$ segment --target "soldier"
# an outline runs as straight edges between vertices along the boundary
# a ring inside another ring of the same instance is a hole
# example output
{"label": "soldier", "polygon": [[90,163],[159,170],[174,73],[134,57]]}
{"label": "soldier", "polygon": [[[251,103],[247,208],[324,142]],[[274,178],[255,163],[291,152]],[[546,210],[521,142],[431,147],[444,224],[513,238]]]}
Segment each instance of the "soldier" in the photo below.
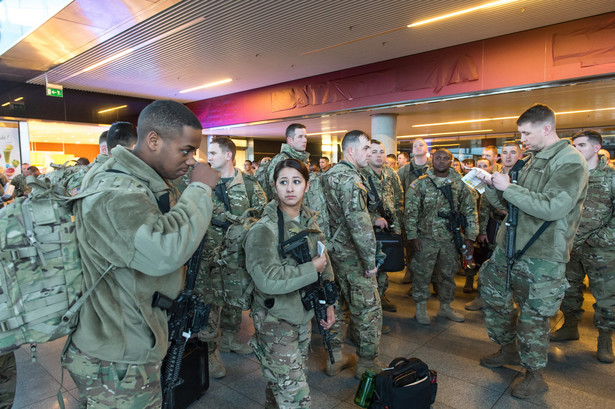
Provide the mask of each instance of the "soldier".
{"label": "soldier", "polygon": [[283,142],[280,153],[273,157],[269,163],[266,170],[268,183],[262,187],[265,192],[268,199],[271,200],[275,197],[275,192],[273,178],[273,173],[277,163],[289,158],[293,158],[305,163],[306,163],[310,155],[306,150],[307,140],[306,128],[303,124],[293,123],[287,127],[285,132],[286,138],[286,143]]}
{"label": "soldier", "polygon": [[556,132],[554,112],[546,105],[536,104],[524,112],[517,120],[518,129],[530,155],[524,167],[519,171],[518,184],[512,183],[508,175],[497,173],[482,178],[488,185],[485,194],[491,204],[498,208],[515,210],[508,203],[518,208],[518,223],[515,240],[509,240],[511,253],[516,255],[518,251],[525,248],[525,253],[512,259],[514,263],[510,271],[510,289],[506,287],[507,277],[506,237],[513,238],[508,226],[500,228],[496,241],[497,245],[491,258],[483,264],[479,272],[486,327],[490,338],[501,346],[498,352],[480,360],[481,365],[492,368],[507,365],[522,365],[526,370],[524,379],[512,387],[511,394],[518,398],[530,398],[549,389],[540,372],[547,364],[550,317],[557,312],[568,284],[565,277],[565,266],[580,219],[581,206],[586,195],[588,174],[586,161],[565,139],[560,140]]}
{"label": "soldier", "polygon": [[[206,164],[195,163],[194,155],[201,142],[201,124],[193,113],[180,103],[168,101],[154,101],[140,113],[138,123],[138,142],[132,152],[121,146],[112,149],[113,157],[83,179],[83,192],[95,189],[99,192],[77,201],[74,207],[79,247],[83,265],[84,291],[98,279],[102,279],[80,309],[78,323],[63,356],[63,362],[77,386],[81,401],[87,399],[87,406],[101,408],[160,408],[162,401],[160,366],[169,346],[168,320],[167,311],[152,306],[152,295],[156,290],[172,299],[177,298],[183,283],[184,265],[197,248],[207,229],[211,216],[211,189],[218,182],[219,175]],[[191,182],[176,203],[177,192],[167,181],[185,175],[192,166]],[[116,266],[105,277],[101,275],[111,266]]]}
{"label": "soldier", "polygon": [[483,159],[487,159],[491,164],[493,170],[498,172],[501,170],[501,166],[497,161],[499,158],[498,148],[493,145],[491,145],[484,148],[481,156],[482,156]]}
{"label": "soldier", "polygon": [[572,144],[586,159],[589,169],[589,178],[587,196],[583,205],[582,218],[575,239],[569,262],[566,266],[566,277],[570,285],[566,292],[560,308],[564,315],[564,325],[550,336],[551,341],[575,340],[579,339],[578,322],[582,314],[584,280],[586,273],[589,279],[589,288],[596,301],[594,305],[594,325],[599,329],[597,359],[602,362],[613,363],[614,359],[612,347],[611,334],[615,328],[615,170],[609,164],[607,157],[598,154],[602,144],[602,136],[594,130],[584,130],[572,136]]}
{"label": "soldier", "polygon": [[26,180],[28,173],[28,168],[31,166],[27,163],[23,163],[21,167],[21,173],[13,177],[10,183],[15,187],[14,192],[14,198],[26,196],[31,192],[31,188],[27,185]]}
{"label": "soldier", "polygon": [[212,279],[211,270],[213,266],[213,258],[216,247],[222,243],[229,224],[224,215],[228,212],[234,215],[241,215],[250,208],[261,209],[266,203],[265,194],[255,178],[242,172],[233,166],[236,152],[236,146],[230,138],[216,135],[211,141],[208,148],[208,161],[212,168],[221,173],[221,178],[216,186],[212,197],[213,209],[212,220],[208,229],[196,289],[203,294],[205,301],[212,304],[207,328],[199,333],[199,339],[208,343],[209,365],[210,374],[215,378],[223,378],[226,374],[226,370],[220,359],[217,349],[221,329],[220,350],[224,352],[234,352],[240,354],[252,354],[252,349],[238,339],[242,318],[242,312],[241,308],[226,304],[224,299],[216,295],[223,291],[223,283]]}
{"label": "soldier", "polygon": [[13,351],[0,355],[0,409],[10,409],[13,405],[15,396],[17,372],[16,369],[15,353]]}
{"label": "soldier", "polygon": [[[377,361],[382,324],[382,312],[376,277],[376,242],[372,225],[367,206],[367,189],[359,171],[367,165],[371,149],[370,137],[362,131],[354,130],[346,134],[342,141],[344,159],[323,176],[325,180],[325,193],[330,219],[331,240],[327,241],[330,256],[341,298],[347,302],[351,321],[358,340],[357,353],[359,360],[354,375],[359,379],[365,370],[370,369],[381,371],[382,365]],[[341,308],[336,308],[336,323],[333,329],[332,349],[336,362],[333,366],[328,360],[326,374],[332,376],[336,375],[344,368],[352,365],[354,359],[342,355],[342,346],[347,323]]]}
{"label": "soldier", "polygon": [[397,162],[398,168],[401,168],[408,164],[410,160],[410,156],[409,156],[408,152],[403,151],[399,153],[397,157]]}
{"label": "soldier", "polygon": [[[384,165],[385,157],[385,148],[381,141],[371,140],[371,153],[367,166],[360,171],[368,182],[367,186],[369,194],[373,199],[381,205],[376,207],[370,204],[369,209],[371,219],[375,230],[380,231],[388,230],[396,234],[401,234],[402,230],[403,206],[403,196],[400,183],[399,178],[395,171]],[[388,299],[384,294],[388,286],[388,278],[386,272],[378,272],[378,289],[381,300],[383,310],[393,312],[397,311],[397,307],[393,304]],[[390,332],[390,328],[383,328],[383,333]]]}
{"label": "soldier", "polygon": [[319,168],[321,173],[327,172],[332,166],[328,157],[321,157],[319,160]]}
{"label": "soldier", "polygon": [[466,254],[471,254],[473,242],[478,234],[478,226],[476,202],[470,189],[462,180],[458,172],[451,171],[452,153],[445,149],[438,149],[433,155],[433,168],[411,184],[406,196],[405,207],[405,225],[407,237],[414,249],[414,256],[412,261],[413,281],[413,298],[416,303],[416,321],[424,325],[430,325],[426,303],[430,295],[428,287],[435,269],[439,272],[439,293],[440,307],[437,315],[456,322],[463,322],[465,317],[451,308],[450,303],[454,300],[455,286],[454,275],[459,269],[459,251],[456,247],[453,229],[460,226],[453,226],[450,218],[456,214],[458,220],[464,218],[467,222],[463,232],[464,237],[457,237],[457,247],[464,243]]}
{"label": "soldier", "polygon": [[386,162],[389,167],[394,170],[398,172],[399,168],[397,164],[397,160],[396,155],[391,153],[392,154],[388,154],[386,158]]}

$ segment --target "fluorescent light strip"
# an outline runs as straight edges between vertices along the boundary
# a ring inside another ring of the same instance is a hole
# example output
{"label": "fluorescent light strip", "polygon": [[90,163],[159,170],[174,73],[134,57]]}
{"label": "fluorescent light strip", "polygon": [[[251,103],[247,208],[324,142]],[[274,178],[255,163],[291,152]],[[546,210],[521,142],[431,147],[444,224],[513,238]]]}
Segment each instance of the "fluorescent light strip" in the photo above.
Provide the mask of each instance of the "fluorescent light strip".
{"label": "fluorescent light strip", "polygon": [[181,94],[201,89],[210,87],[227,83],[231,82],[232,80],[231,78],[227,78],[222,80],[206,84],[192,88],[186,89],[178,92]]}
{"label": "fluorescent light strip", "polygon": [[61,83],[71,78],[81,74],[99,67],[120,58],[141,48],[145,47],[176,33],[192,26],[205,20],[205,17],[200,17],[173,29],[135,46],[127,49],[108,58],[98,63],[92,65],[78,72],[56,81],[56,83]]}
{"label": "fluorescent light strip", "polygon": [[100,114],[117,110],[127,107],[127,105],[122,105],[120,106],[119,106],[103,110],[97,112]]}
{"label": "fluorescent light strip", "polygon": [[3,107],[10,105],[10,101],[8,102],[7,102],[1,105]]}
{"label": "fluorescent light strip", "polygon": [[15,99],[14,98],[14,102],[16,102],[20,101],[24,99],[24,97],[20,97]]}
{"label": "fluorescent light strip", "polygon": [[339,131],[325,131],[312,133],[308,133],[306,134],[307,136],[318,135],[329,134],[346,133],[349,131],[345,130],[341,130]]}
{"label": "fluorescent light strip", "polygon": [[482,130],[462,131],[454,132],[432,133],[420,134],[410,135],[398,136],[397,138],[408,138],[427,137],[431,136],[454,135],[467,134],[480,133],[484,133],[493,131],[493,129],[480,129]]}
{"label": "fluorescent light strip", "polygon": [[443,15],[428,19],[419,21],[411,24],[407,25],[408,29],[414,27],[449,18],[465,14],[482,9],[494,7],[518,1],[519,0],[501,0],[487,3],[474,7]]}

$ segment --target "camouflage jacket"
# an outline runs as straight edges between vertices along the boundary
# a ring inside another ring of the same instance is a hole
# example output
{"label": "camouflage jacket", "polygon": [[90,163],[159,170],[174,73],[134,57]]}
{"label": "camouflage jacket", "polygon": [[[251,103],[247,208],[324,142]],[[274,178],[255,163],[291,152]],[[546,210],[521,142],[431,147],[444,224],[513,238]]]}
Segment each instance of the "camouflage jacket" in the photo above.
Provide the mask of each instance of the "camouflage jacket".
{"label": "camouflage jacket", "polygon": [[277,198],[274,187],[274,179],[273,177],[276,165],[280,162],[289,158],[293,158],[305,163],[308,159],[310,155],[308,152],[301,152],[297,151],[287,144],[283,142],[281,149],[281,153],[274,156],[268,164],[266,170],[267,174],[268,186],[262,186],[265,192],[268,199],[271,200]]}
{"label": "camouflage jacket", "polygon": [[22,173],[21,173],[12,178],[11,183],[15,188],[14,193],[15,198],[24,196],[31,192],[31,188],[27,185],[26,180],[26,176]]}
{"label": "camouflage jacket", "polygon": [[405,194],[407,193],[410,188],[410,185],[417,179],[426,173],[427,169],[431,168],[432,164],[429,158],[425,165],[420,166],[415,164],[414,157],[409,163],[398,170],[398,174],[400,179],[401,185]]}
{"label": "camouflage jacket", "polygon": [[405,227],[408,240],[419,238],[427,238],[439,240],[444,239],[453,239],[453,233],[447,229],[447,219],[439,215],[439,212],[448,213],[452,210],[449,202],[438,187],[450,183],[455,211],[466,217],[467,223],[464,233],[464,238],[474,241],[478,233],[478,218],[476,201],[471,190],[462,180],[461,176],[451,168],[445,178],[437,177],[432,169],[428,169],[426,174],[422,176],[410,185],[410,190],[406,193],[405,210]]}
{"label": "camouflage jacket", "polygon": [[377,210],[376,198],[372,191],[372,183],[382,204],[382,208],[385,213],[389,213],[392,218],[390,229],[393,233],[401,234],[402,228],[403,206],[403,201],[399,179],[396,173],[388,167],[383,166],[379,176],[371,167],[368,166],[360,171],[367,181],[366,187],[368,190],[369,204],[368,208],[373,225],[376,218],[385,217]]}
{"label": "camouflage jacket", "polygon": [[[509,202],[518,207],[518,225],[516,231],[516,250],[522,249],[545,221],[553,222],[524,254],[529,257],[564,263],[569,262],[569,255],[580,220],[582,204],[587,192],[588,168],[585,159],[570,145],[570,141],[564,139],[538,152],[527,152],[530,156],[528,163],[519,171],[518,184],[511,184],[504,192],[491,188],[487,188],[485,194],[490,202],[497,208],[507,209]],[[503,224],[498,231],[496,242],[501,249],[505,249],[506,228]]]}
{"label": "camouflage jacket", "polygon": [[601,155],[599,164],[596,168],[589,171],[589,177],[587,195],[583,205],[582,218],[575,239],[575,245],[579,245],[586,241],[591,247],[603,248],[615,246],[615,169],[611,167],[606,157]]}
{"label": "camouflage jacket", "polygon": [[[176,190],[153,169],[125,148],[118,146],[113,149],[113,156],[93,172],[87,174],[83,182],[83,194],[95,189],[99,192],[76,201],[74,209],[79,249],[82,258],[84,285],[86,289],[111,265],[117,266],[98,285],[81,308],[77,327],[72,337],[76,346],[86,354],[106,361],[142,364],[158,364],[166,354],[168,346],[168,321],[167,312],[151,306],[153,292],[158,291],[172,299],[176,298],[182,288],[184,265],[197,248],[210,222],[212,205],[210,187],[201,183],[191,183],[176,203],[172,191]],[[159,208],[170,206],[169,211],[164,214]],[[165,201],[167,206],[158,205]]]}
{"label": "camouflage jacket", "polygon": [[329,213],[331,238],[329,251],[333,258],[344,254],[353,253],[353,257],[357,257],[365,270],[371,270],[375,268],[376,242],[373,227],[367,207],[368,201],[367,197],[368,193],[364,179],[353,165],[346,161],[342,161],[331,169],[323,176],[325,183],[324,189]]}
{"label": "camouflage jacket", "polygon": [[[290,256],[282,258],[279,249],[278,202],[274,200],[267,204],[262,217],[248,232],[244,245],[247,269],[255,284],[254,297],[252,304],[252,310],[261,310],[266,309],[276,318],[285,320],[293,324],[305,324],[310,321],[314,314],[313,310],[308,311],[303,307],[299,290],[317,281],[318,274],[312,262],[300,264]],[[314,229],[313,233],[308,234],[307,239],[311,258],[318,256],[317,241],[325,243],[324,235],[320,231],[316,222],[316,215],[308,209],[303,206],[298,221],[290,218],[286,213],[282,212],[284,219],[284,236],[282,241],[288,240],[296,234],[307,229]],[[330,262],[327,254],[327,264],[322,274],[323,280],[333,281],[334,277]],[[265,300],[273,299],[273,306],[269,308],[265,306]]]}

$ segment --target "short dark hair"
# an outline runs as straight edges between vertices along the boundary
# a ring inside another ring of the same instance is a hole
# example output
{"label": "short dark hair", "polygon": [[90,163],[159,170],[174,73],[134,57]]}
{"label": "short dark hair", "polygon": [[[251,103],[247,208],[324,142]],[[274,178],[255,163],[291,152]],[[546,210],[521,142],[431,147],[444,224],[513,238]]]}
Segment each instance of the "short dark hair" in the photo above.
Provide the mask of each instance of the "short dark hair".
{"label": "short dark hair", "polygon": [[436,156],[434,155],[438,152],[445,152],[450,160],[451,160],[451,162],[454,157],[452,153],[452,152],[445,148],[436,148],[435,151],[432,152],[432,156]]}
{"label": "short dark hair", "polygon": [[489,165],[491,165],[491,161],[487,160],[489,159],[484,158],[480,158],[476,160],[476,165],[478,165],[478,162],[482,161],[486,161]]}
{"label": "short dark hair", "polygon": [[462,163],[466,165],[471,165],[473,168],[475,165],[475,160],[472,158],[467,158],[463,160]]}
{"label": "short dark hair", "polygon": [[517,125],[522,125],[527,122],[534,123],[542,123],[547,122],[551,123],[555,126],[555,113],[551,108],[546,105],[537,103],[527,109],[524,113],[520,115],[516,122]]}
{"label": "short dark hair", "polygon": [[371,139],[371,144],[376,144],[383,145],[383,143],[378,140],[374,139]]}
{"label": "short dark hair", "polygon": [[345,134],[342,140],[342,151],[345,152],[349,146],[358,143],[359,140],[361,136],[362,136],[366,137],[371,143],[371,139],[368,134],[360,130],[353,130]]}
{"label": "short dark hair", "polygon": [[388,158],[395,159],[396,161],[397,157],[396,155],[391,153],[392,154],[387,154],[386,157]]}
{"label": "short dark hair", "polygon": [[128,122],[116,122],[111,125],[108,131],[107,138],[107,147],[109,152],[118,145],[120,145],[126,148],[131,148],[137,141],[137,128],[132,124]]}
{"label": "short dark hair", "polygon": [[103,145],[102,144],[107,142],[107,138],[108,132],[106,129],[105,131],[103,131],[99,137],[99,145]]}
{"label": "short dark hair", "polygon": [[328,162],[330,162],[330,159],[328,157],[324,156],[322,156],[321,159],[323,159],[327,161]]}
{"label": "short dark hair", "polygon": [[236,151],[236,146],[232,139],[226,136],[214,136],[211,141],[210,144],[218,144],[221,148],[223,151],[232,153],[232,158],[230,159],[235,159]]}
{"label": "short dark hair", "polygon": [[40,173],[40,170],[35,166],[30,166],[27,168],[28,172],[33,173]]}
{"label": "short dark hair", "polygon": [[156,132],[162,138],[171,138],[183,132],[183,126],[188,126],[201,131],[202,126],[195,114],[182,104],[178,102],[170,100],[157,100],[145,107],[141,112],[138,119],[137,131],[139,139],[144,138],[152,131]]}
{"label": "short dark hair", "polygon": [[293,123],[286,128],[285,134],[286,138],[294,138],[296,129],[306,129],[305,125],[298,123]]}
{"label": "short dark hair", "polygon": [[245,159],[244,164],[246,163],[250,163],[251,166],[252,162],[251,160],[246,160]]}
{"label": "short dark hair", "polygon": [[404,156],[408,161],[410,158],[409,153],[405,151],[402,151],[398,153],[398,157],[400,155]]}
{"label": "short dark hair", "polygon": [[277,182],[278,177],[281,170],[285,168],[292,168],[297,170],[303,177],[306,182],[310,181],[309,180],[309,170],[305,164],[305,163],[293,158],[289,158],[278,163],[275,168],[273,176],[274,182]]}
{"label": "short dark hair", "polygon": [[512,146],[517,148],[520,151],[518,152],[522,152],[521,146],[516,142],[514,141],[504,142],[503,148],[508,146]]}
{"label": "short dark hair", "polygon": [[572,140],[573,142],[576,138],[583,137],[587,137],[589,141],[593,142],[594,144],[598,144],[602,146],[603,142],[602,136],[598,131],[589,129],[590,130],[585,130],[577,132],[573,137],[572,135]]}
{"label": "short dark hair", "polygon": [[90,162],[88,158],[84,157],[81,157],[76,160],[76,165],[85,166],[90,164]]}

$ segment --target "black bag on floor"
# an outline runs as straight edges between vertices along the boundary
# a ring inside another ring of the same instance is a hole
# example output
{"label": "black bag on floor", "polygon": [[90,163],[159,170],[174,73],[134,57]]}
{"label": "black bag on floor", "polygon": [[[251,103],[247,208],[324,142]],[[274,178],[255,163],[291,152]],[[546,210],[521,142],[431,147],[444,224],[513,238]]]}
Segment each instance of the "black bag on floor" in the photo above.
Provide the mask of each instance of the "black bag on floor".
{"label": "black bag on floor", "polygon": [[174,394],[175,401],[173,407],[175,409],[185,409],[203,396],[209,386],[208,353],[207,343],[194,339],[190,339],[186,346],[181,364],[179,377],[184,382],[176,388]]}
{"label": "black bag on floor", "polygon": [[374,391],[371,403],[368,409],[429,409],[431,404],[435,402],[437,387],[437,375],[436,371],[430,370],[424,362],[417,358],[408,358],[395,358],[387,368],[375,376],[374,383]]}
{"label": "black bag on floor", "polygon": [[379,271],[388,272],[395,272],[403,270],[405,267],[405,261],[403,241],[401,235],[388,232],[375,232],[376,241],[382,244],[382,250],[386,256],[384,263],[381,267]]}

